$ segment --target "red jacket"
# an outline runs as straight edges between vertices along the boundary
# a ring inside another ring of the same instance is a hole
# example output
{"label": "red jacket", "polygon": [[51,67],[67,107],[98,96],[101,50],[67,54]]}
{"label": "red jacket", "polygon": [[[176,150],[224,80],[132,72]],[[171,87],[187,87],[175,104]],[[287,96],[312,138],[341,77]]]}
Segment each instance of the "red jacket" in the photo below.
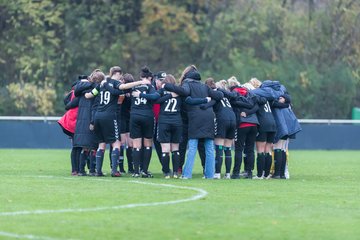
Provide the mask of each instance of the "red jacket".
{"label": "red jacket", "polygon": [[158,119],[160,111],[160,104],[153,104],[153,110],[156,124],[158,121]]}
{"label": "red jacket", "polygon": [[[71,133],[74,134],[76,125],[76,121],[78,112],[78,107],[74,107],[76,108],[69,109],[61,118],[58,122],[58,123],[62,128],[65,134],[70,135],[67,133]],[[69,100],[73,100],[75,97],[74,92],[72,89],[71,99]]]}

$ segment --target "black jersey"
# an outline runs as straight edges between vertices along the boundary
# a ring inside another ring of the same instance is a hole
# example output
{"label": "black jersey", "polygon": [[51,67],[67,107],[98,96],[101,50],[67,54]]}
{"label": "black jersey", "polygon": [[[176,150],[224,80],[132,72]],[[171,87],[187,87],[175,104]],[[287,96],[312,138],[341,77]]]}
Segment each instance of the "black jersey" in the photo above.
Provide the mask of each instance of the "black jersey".
{"label": "black jersey", "polygon": [[235,121],[236,119],[236,117],[232,107],[228,98],[226,96],[219,101],[217,101],[215,105],[213,107],[216,117],[217,120],[231,120]]}
{"label": "black jersey", "polygon": [[257,97],[257,101],[259,106],[259,108],[257,112],[257,116],[259,121],[259,132],[276,132],[276,124],[271,108],[269,103],[265,98],[261,97]]}
{"label": "black jersey", "polygon": [[160,104],[159,120],[157,121],[160,123],[170,123],[181,126],[182,124],[181,112],[182,100],[180,96],[174,97],[172,97],[171,93],[163,89],[161,89],[157,92],[160,94],[160,98],[155,102]]}
{"label": "black jersey", "polygon": [[130,117],[131,101],[131,97],[126,95],[125,96],[121,103],[121,118],[129,119]]}
{"label": "black jersey", "polygon": [[97,116],[102,116],[103,119],[106,116],[110,118],[116,117],[116,115],[118,111],[118,101],[119,95],[124,94],[124,91],[118,89],[119,85],[122,84],[118,81],[113,79],[108,78],[105,83],[101,86],[100,85],[100,90],[98,95],[97,98],[98,103],[97,110]]}
{"label": "black jersey", "polygon": [[[159,96],[159,95],[151,84],[143,84],[133,88],[132,91],[136,91],[137,90],[141,92],[140,96],[138,97],[132,97],[131,100],[131,114],[133,114],[145,116],[154,116],[153,109],[153,100],[156,100]],[[152,97],[156,95],[158,97]]]}

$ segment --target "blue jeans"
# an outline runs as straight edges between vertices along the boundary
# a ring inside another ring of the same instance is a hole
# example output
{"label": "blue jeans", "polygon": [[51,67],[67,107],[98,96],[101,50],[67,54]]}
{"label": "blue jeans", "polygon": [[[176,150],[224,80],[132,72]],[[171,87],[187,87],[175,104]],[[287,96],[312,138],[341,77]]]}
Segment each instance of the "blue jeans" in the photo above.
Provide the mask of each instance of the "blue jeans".
{"label": "blue jeans", "polygon": [[[205,144],[204,142],[206,158],[205,163],[205,178],[209,178],[210,179],[214,177],[215,167],[215,161],[214,144],[213,139],[205,139]],[[186,162],[184,167],[183,176],[187,178],[192,178],[192,172],[198,145],[198,139],[189,139],[188,144],[188,152]]]}

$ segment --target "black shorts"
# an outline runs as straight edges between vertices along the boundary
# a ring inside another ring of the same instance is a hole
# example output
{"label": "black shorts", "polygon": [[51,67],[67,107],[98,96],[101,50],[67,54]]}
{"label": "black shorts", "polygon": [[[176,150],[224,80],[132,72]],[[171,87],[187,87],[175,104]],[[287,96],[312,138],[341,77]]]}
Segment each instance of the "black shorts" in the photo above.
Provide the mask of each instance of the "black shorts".
{"label": "black shorts", "polygon": [[130,120],[130,136],[132,139],[141,138],[153,139],[154,125],[154,117],[143,116],[139,115],[131,115]]}
{"label": "black shorts", "polygon": [[121,141],[120,135],[118,123],[119,122],[115,119],[95,119],[94,128],[98,143],[113,143],[117,140]]}
{"label": "black shorts", "polygon": [[125,117],[121,117],[120,126],[120,132],[121,134],[126,133],[128,133],[130,130],[130,118]]}
{"label": "black shorts", "polygon": [[274,141],[276,132],[258,132],[258,135],[256,137],[256,141],[258,142],[262,142],[273,143]]}
{"label": "black shorts", "polygon": [[182,126],[177,125],[179,124],[162,123],[158,123],[157,134],[157,140],[161,143],[179,143],[181,142],[182,134]]}
{"label": "black shorts", "polygon": [[234,139],[235,137],[236,125],[236,121],[216,119],[215,122],[215,138],[230,139]]}

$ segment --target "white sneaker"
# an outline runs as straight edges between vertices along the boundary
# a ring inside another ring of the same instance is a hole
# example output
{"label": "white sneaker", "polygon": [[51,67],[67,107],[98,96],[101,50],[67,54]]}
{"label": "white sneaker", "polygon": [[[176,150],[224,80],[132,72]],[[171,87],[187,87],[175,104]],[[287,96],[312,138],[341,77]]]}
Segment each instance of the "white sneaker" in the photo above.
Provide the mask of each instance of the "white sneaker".
{"label": "white sneaker", "polygon": [[243,177],[248,174],[247,173],[246,171],[242,171],[241,173],[240,171],[240,175],[239,173],[240,177]]}
{"label": "white sneaker", "polygon": [[262,177],[258,177],[257,175],[252,178],[253,179],[262,180],[264,178]]}
{"label": "white sneaker", "polygon": [[230,173],[225,173],[224,178],[225,179],[231,179],[231,177]]}
{"label": "white sneaker", "polygon": [[221,179],[221,177],[220,173],[215,173],[213,178],[216,179]]}
{"label": "white sneaker", "polygon": [[272,174],[270,174],[266,177],[264,178],[267,179],[267,180],[272,178]]}

